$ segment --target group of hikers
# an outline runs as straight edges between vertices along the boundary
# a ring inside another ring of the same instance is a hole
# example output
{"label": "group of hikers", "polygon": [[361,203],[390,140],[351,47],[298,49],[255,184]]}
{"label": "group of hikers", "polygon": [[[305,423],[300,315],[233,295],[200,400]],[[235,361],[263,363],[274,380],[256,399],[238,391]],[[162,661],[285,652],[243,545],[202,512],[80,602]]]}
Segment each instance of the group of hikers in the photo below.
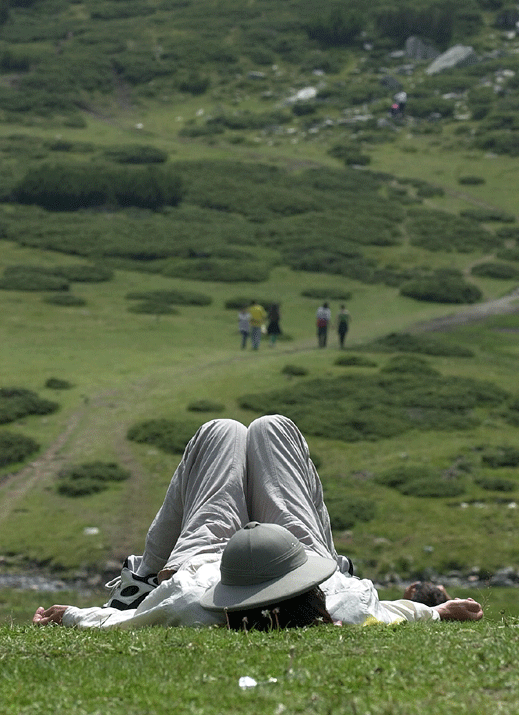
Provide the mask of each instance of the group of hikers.
{"label": "group of hikers", "polygon": [[32,622],[38,626],[57,625],[84,628],[135,628],[147,626],[220,626],[235,630],[271,630],[294,627],[387,624],[405,621],[478,620],[484,616],[480,603],[471,598],[451,598],[439,588],[425,589],[413,583],[399,600],[381,601],[372,581],[355,576],[353,562],[336,550],[320,481],[305,440],[295,423],[283,415],[266,415],[254,420],[248,427],[233,419],[215,419],[203,424],[189,442],[168,487],[164,500],[148,530],[142,556],[128,555],[118,576],[107,584],[113,591],[104,606],[85,608],[61,604],[36,609]]}
{"label": "group of hikers", "polygon": [[[250,336],[252,350],[258,350],[263,332],[267,335],[271,346],[275,345],[281,332],[280,323],[281,318],[279,303],[273,303],[269,305],[267,310],[254,299],[248,306],[243,306],[238,315],[238,326],[241,336],[241,348],[245,349]],[[328,333],[332,320],[331,310],[328,302],[324,302],[317,310],[316,315],[317,340],[319,349],[327,346]],[[337,318],[336,325],[339,347],[343,349],[349,326],[351,316],[345,305],[341,303]]]}

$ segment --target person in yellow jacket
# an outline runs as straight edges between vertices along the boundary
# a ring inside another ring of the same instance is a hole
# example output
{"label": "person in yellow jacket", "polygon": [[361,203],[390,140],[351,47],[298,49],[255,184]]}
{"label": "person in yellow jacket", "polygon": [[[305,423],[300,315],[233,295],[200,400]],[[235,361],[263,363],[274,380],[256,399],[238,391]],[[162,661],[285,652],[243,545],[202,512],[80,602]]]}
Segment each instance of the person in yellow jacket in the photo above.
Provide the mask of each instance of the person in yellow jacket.
{"label": "person in yellow jacket", "polygon": [[258,303],[257,301],[253,300],[250,305],[248,311],[250,315],[251,341],[253,351],[258,349],[261,341],[262,327],[266,321],[267,314],[263,306]]}

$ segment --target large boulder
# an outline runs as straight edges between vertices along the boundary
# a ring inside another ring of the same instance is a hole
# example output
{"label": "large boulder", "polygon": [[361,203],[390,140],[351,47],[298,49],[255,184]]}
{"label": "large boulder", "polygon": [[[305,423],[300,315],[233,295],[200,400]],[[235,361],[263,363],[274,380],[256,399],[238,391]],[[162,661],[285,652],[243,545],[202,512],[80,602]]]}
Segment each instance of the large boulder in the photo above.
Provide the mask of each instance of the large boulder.
{"label": "large boulder", "polygon": [[436,74],[452,68],[457,68],[477,63],[479,59],[472,47],[460,45],[455,45],[439,56],[425,70],[428,75]]}
{"label": "large boulder", "polygon": [[437,58],[441,53],[432,45],[427,43],[417,36],[410,36],[405,43],[405,54],[408,58],[416,60],[432,60]]}

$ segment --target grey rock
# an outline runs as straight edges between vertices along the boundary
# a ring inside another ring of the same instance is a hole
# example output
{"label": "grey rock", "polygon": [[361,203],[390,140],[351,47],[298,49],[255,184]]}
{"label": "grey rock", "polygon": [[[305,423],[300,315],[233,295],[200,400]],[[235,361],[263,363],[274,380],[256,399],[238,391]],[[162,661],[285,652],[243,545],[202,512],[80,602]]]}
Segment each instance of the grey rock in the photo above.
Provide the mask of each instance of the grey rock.
{"label": "grey rock", "polygon": [[425,71],[429,75],[436,74],[452,68],[460,67],[475,64],[479,61],[478,57],[472,47],[460,45],[455,45],[444,53],[440,55],[429,65]]}
{"label": "grey rock", "polygon": [[418,60],[432,60],[437,58],[441,53],[432,45],[427,43],[417,36],[410,36],[405,43],[405,54],[408,58]]}

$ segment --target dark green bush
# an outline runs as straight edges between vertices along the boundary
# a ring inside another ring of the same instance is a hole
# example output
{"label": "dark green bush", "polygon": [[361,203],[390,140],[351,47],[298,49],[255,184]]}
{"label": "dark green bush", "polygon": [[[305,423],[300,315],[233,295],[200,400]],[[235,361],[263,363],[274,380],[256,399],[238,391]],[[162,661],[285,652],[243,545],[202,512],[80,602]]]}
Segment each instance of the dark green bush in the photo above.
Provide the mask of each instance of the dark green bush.
{"label": "dark green bush", "polygon": [[429,362],[422,358],[412,355],[398,355],[393,357],[381,368],[381,372],[386,373],[411,373],[424,376],[431,375],[440,375],[439,371],[432,367]]}
{"label": "dark green bush", "polygon": [[196,412],[221,412],[226,408],[223,404],[204,399],[201,399],[190,403],[187,408],[189,411]]}
{"label": "dark green bush", "polygon": [[497,258],[506,261],[519,261],[519,248],[506,248],[497,252],[496,255]]}
{"label": "dark green bush", "polygon": [[290,375],[295,376],[303,376],[308,374],[308,370],[305,367],[292,364],[287,364],[281,370],[282,374]]}
{"label": "dark green bush", "polygon": [[127,435],[128,439],[135,442],[151,444],[168,453],[182,453],[190,439],[195,433],[200,425],[200,422],[191,422],[188,420],[173,420],[162,418],[143,421],[136,424],[129,429]]}
{"label": "dark green bush", "polygon": [[508,130],[502,130],[500,131],[486,131],[476,135],[474,139],[474,146],[480,149],[493,152],[497,154],[507,154],[513,157],[519,156],[519,132],[516,131],[512,132]]}
{"label": "dark green bush", "polygon": [[45,303],[69,307],[80,307],[86,305],[86,300],[80,297],[73,295],[69,293],[57,293],[53,294],[44,296],[43,300]]}
{"label": "dark green bush", "polygon": [[441,211],[419,208],[409,209],[408,229],[412,244],[433,251],[450,251],[469,252],[475,250],[488,250],[501,245],[502,240],[482,227],[480,223],[465,217],[457,216]]}
{"label": "dark green bush", "polygon": [[376,514],[376,504],[372,500],[359,497],[328,497],[326,501],[333,531],[342,531],[352,528],[356,523],[372,521]]}
{"label": "dark green bush", "polygon": [[347,301],[351,299],[352,295],[351,291],[335,288],[329,288],[325,289],[321,288],[310,288],[302,291],[300,295],[319,300],[330,300]]}
{"label": "dark green bush", "polygon": [[422,480],[431,481],[437,479],[437,475],[432,468],[422,465],[402,465],[387,470],[375,476],[375,482],[381,485],[393,488],[401,489],[406,484]]}
{"label": "dark green bush", "polygon": [[469,176],[465,176],[459,177],[458,182],[461,185],[480,185],[485,183],[485,178],[477,176],[473,176],[467,175]]}
{"label": "dark green bush", "polygon": [[130,145],[128,146],[111,147],[104,150],[104,156],[109,160],[123,164],[142,164],[163,163],[167,161],[168,157],[167,153],[153,146],[141,145]]}
{"label": "dark green bush", "polygon": [[157,303],[173,304],[180,305],[194,305],[203,306],[212,304],[212,298],[204,294],[187,291],[173,290],[152,290],[154,291],[137,292],[127,293],[126,298],[132,300],[136,300],[149,301]]}
{"label": "dark green bush", "polygon": [[0,424],[4,424],[31,415],[44,415],[53,413],[59,409],[59,404],[39,397],[35,392],[24,388],[12,387],[0,388]]}
{"label": "dark green bush", "polygon": [[262,282],[268,279],[269,273],[269,268],[264,262],[200,259],[179,260],[163,269],[162,274],[166,276],[205,281],[226,282]]}
{"label": "dark green bush", "polygon": [[334,362],[335,365],[345,366],[366,367],[377,367],[377,363],[362,356],[354,355],[340,355]]}
{"label": "dark green bush", "polygon": [[128,311],[133,313],[140,314],[163,315],[176,315],[180,312],[168,304],[163,302],[153,301],[141,301],[128,307]]}
{"label": "dark green bush", "polygon": [[515,220],[515,215],[496,209],[471,208],[460,211],[460,215],[480,222],[486,222],[499,221],[509,223],[513,223]]}
{"label": "dark green bush", "polygon": [[440,339],[424,334],[416,335],[408,333],[391,333],[355,349],[363,349],[373,352],[406,352],[424,354],[434,356],[457,357],[473,357],[474,354],[472,350],[457,345],[445,343]]}
{"label": "dark green bush", "polygon": [[519,269],[507,263],[503,263],[495,261],[490,261],[488,262],[481,263],[474,265],[471,269],[471,274],[474,275],[491,278],[509,280],[519,278]]}
{"label": "dark green bush", "polygon": [[78,264],[76,265],[58,266],[54,269],[52,269],[54,274],[62,277],[71,282],[104,282],[113,279],[113,270],[101,265],[90,265]]}
{"label": "dark green bush", "polygon": [[425,498],[450,498],[462,495],[465,491],[465,486],[457,480],[448,480],[437,477],[436,479],[420,479],[408,482],[397,489],[404,495]]}
{"label": "dark green bush", "polygon": [[47,379],[45,383],[45,387],[51,389],[59,389],[57,390],[65,389],[69,389],[74,386],[69,381],[58,378],[50,377],[52,378]]}
{"label": "dark green bush", "polygon": [[99,492],[108,488],[109,482],[115,482],[127,480],[131,475],[129,471],[122,468],[116,463],[93,462],[80,465],[70,466],[60,471],[58,475],[57,492],[65,496],[74,497],[83,496]]}
{"label": "dark green bush", "polygon": [[463,279],[452,276],[445,276],[433,275],[404,283],[400,288],[400,294],[418,300],[442,303],[469,304],[474,303],[481,299],[482,293],[478,287],[472,284],[467,283]]}
{"label": "dark green bush", "polygon": [[454,113],[455,105],[453,101],[445,99],[439,96],[433,96],[424,98],[411,97],[408,102],[407,109],[408,114],[415,117],[427,119],[436,114],[441,115],[441,117],[451,117]]}
{"label": "dark green bush", "polygon": [[0,289],[5,290],[30,291],[69,291],[69,284],[65,279],[52,275],[38,272],[33,270],[10,272],[6,270],[2,279],[0,279]]}
{"label": "dark green bush", "polygon": [[515,467],[519,466],[519,448],[505,446],[487,450],[481,455],[482,463],[491,468],[511,467]]}
{"label": "dark green bush", "polygon": [[23,435],[2,430],[0,433],[0,467],[5,466],[23,461],[40,449],[40,445],[32,439]]}
{"label": "dark green bush", "polygon": [[515,490],[517,485],[511,480],[505,478],[481,476],[475,479],[475,483],[483,489],[491,491],[510,492]]}

